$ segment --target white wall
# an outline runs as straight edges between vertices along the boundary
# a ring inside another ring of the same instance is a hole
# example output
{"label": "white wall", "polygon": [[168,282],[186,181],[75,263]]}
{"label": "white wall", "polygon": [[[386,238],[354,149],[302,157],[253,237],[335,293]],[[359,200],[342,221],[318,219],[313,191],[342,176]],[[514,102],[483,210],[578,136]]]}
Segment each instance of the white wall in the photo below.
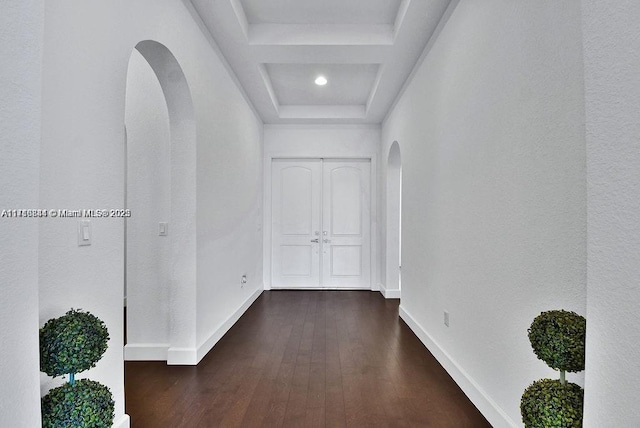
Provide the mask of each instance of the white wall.
{"label": "white wall", "polygon": [[[159,237],[159,222],[169,222],[171,211],[171,148],[168,109],[161,86],[152,68],[139,51],[133,50],[127,74],[125,115],[127,146],[127,206],[133,214],[127,221],[126,292],[127,296],[127,347],[125,351],[126,358],[166,359],[166,352],[170,343],[169,316],[169,294],[171,270],[169,245],[172,234]],[[148,353],[152,350],[158,354]]]}
{"label": "white wall", "polygon": [[[197,166],[197,234],[197,352],[199,359],[211,348],[262,291],[262,163],[263,155],[262,134],[263,126],[230,81],[215,77],[224,74],[223,66],[212,57],[200,58],[200,77],[192,87],[196,109],[196,123],[208,125],[198,128]],[[241,285],[242,275],[247,275],[247,284]],[[194,96],[200,93],[208,96]]]}
{"label": "white wall", "polygon": [[637,404],[638,381],[640,377],[638,358],[640,354],[640,264],[638,258],[640,251],[640,91],[640,3],[632,0],[605,3],[593,0],[584,0],[582,6],[585,65],[587,159],[588,163],[588,227],[587,346],[585,386],[585,427],[640,426],[640,409]]}
{"label": "white wall", "polygon": [[265,125],[264,132],[265,156],[299,156],[308,158],[327,157],[352,157],[377,155],[379,150],[380,134],[380,127],[375,125]]}
{"label": "white wall", "polygon": [[269,290],[271,283],[271,215],[270,211],[271,162],[273,158],[284,157],[319,158],[370,158],[372,178],[371,187],[372,208],[371,213],[371,234],[372,248],[371,255],[373,272],[371,276],[372,290],[378,290],[378,268],[380,264],[378,247],[377,190],[377,169],[380,141],[380,127],[373,125],[264,125],[264,176],[265,196],[263,204],[265,208],[264,241],[264,280],[265,288]]}
{"label": "white wall", "polygon": [[[460,2],[395,108],[383,125],[382,156],[387,156],[390,144],[396,139],[401,147],[403,177],[401,314],[494,426],[521,426],[519,403],[523,390],[537,378],[558,376],[532,353],[526,330],[535,316],[545,310],[560,308],[586,313],[586,184],[584,134],[583,73],[579,2],[539,2],[490,0],[481,2]],[[444,327],[443,311],[450,312],[450,327]],[[580,374],[569,377],[582,383]]]}
{"label": "white wall", "polygon": [[[36,0],[9,0],[3,2],[0,17],[0,56],[2,63],[0,70],[0,152],[0,209],[38,209],[39,160],[41,117],[41,78],[44,19],[44,3]],[[32,428],[40,425],[38,321],[38,220],[34,218],[0,218],[0,340],[2,351],[0,362],[0,426]]]}
{"label": "white wall", "polygon": [[[240,178],[223,183],[213,182],[214,178],[233,176],[246,165],[259,165],[261,161],[259,130],[262,124],[254,115],[182,1],[162,0],[87,2],[76,0],[46,2],[43,87],[43,137],[41,151],[40,205],[52,208],[121,208],[124,200],[124,114],[127,67],[132,50],[142,40],[155,40],[163,44],[173,53],[183,69],[191,89],[196,119],[198,155],[205,148],[215,154],[227,149],[213,137],[226,132],[225,142],[239,140],[238,154],[219,164],[214,176],[204,174],[198,169],[198,198],[210,191],[224,203],[237,197],[241,201],[260,199],[260,191],[249,184],[234,189]],[[83,374],[110,386],[116,400],[116,422],[125,425],[124,408],[122,333],[123,259],[123,221],[119,219],[96,219],[92,220],[93,244],[87,247],[77,247],[75,218],[43,221],[40,228],[40,322],[61,314],[71,307],[90,310],[106,322],[111,334],[110,347],[96,368]],[[237,288],[220,299],[204,293],[198,293],[198,305],[224,319],[235,315],[244,291]],[[251,242],[252,248],[236,247],[235,257],[252,266],[260,265],[259,242]],[[206,245],[213,245],[221,238],[202,230],[197,237],[199,249]],[[219,267],[214,281],[225,275],[236,277],[237,268],[230,263]],[[236,208],[229,207],[228,217],[243,219],[248,215],[243,204]],[[198,320],[198,329],[209,330],[206,316],[193,314],[193,331]],[[196,355],[196,332],[186,339],[187,352]],[[223,229],[222,218],[208,217],[214,228]],[[228,239],[248,245],[238,231]],[[206,263],[225,255],[207,253]],[[229,116],[214,113],[229,111]]]}

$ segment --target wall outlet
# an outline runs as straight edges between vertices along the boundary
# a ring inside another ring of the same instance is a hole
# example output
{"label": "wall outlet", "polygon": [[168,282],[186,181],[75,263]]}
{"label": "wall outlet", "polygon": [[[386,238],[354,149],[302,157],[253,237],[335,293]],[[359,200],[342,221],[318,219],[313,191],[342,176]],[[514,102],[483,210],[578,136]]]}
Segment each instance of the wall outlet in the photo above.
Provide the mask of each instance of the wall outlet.
{"label": "wall outlet", "polygon": [[444,311],[444,325],[447,327],[449,327],[449,313],[448,311]]}
{"label": "wall outlet", "polygon": [[241,279],[241,287],[242,289],[247,282],[247,275],[243,275]]}

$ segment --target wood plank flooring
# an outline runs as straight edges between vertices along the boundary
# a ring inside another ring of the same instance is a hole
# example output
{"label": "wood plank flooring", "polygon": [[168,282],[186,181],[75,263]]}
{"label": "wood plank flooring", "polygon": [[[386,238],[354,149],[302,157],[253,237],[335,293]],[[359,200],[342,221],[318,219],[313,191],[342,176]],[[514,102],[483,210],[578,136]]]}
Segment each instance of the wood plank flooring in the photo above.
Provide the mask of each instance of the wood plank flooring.
{"label": "wood plank flooring", "polygon": [[488,423],[433,357],[398,316],[398,300],[385,300],[378,292],[360,291],[265,291],[198,366],[168,366],[163,362],[125,362],[126,412],[131,416],[131,428],[228,427],[491,427]]}

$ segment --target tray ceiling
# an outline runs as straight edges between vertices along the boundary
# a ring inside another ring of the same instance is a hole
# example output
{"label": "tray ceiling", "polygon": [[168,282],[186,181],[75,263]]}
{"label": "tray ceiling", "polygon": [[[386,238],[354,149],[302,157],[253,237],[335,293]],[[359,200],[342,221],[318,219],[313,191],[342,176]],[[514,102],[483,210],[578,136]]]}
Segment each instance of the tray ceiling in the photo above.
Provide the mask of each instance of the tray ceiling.
{"label": "tray ceiling", "polygon": [[[431,37],[436,31],[451,0],[324,0],[320,2],[308,0],[190,0],[198,19],[210,34],[243,88],[248,98],[266,123],[381,123]],[[319,74],[325,76],[328,82],[325,86],[317,86],[314,81]]]}

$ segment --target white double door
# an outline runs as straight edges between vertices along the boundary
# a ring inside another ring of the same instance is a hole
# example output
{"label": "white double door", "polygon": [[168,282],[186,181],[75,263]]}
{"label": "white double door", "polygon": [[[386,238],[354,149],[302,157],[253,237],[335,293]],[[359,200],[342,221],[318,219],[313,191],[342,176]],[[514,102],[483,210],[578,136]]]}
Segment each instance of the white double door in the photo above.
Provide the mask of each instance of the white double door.
{"label": "white double door", "polygon": [[370,235],[371,195],[370,160],[310,159],[273,159],[272,168],[272,288],[370,288]]}

